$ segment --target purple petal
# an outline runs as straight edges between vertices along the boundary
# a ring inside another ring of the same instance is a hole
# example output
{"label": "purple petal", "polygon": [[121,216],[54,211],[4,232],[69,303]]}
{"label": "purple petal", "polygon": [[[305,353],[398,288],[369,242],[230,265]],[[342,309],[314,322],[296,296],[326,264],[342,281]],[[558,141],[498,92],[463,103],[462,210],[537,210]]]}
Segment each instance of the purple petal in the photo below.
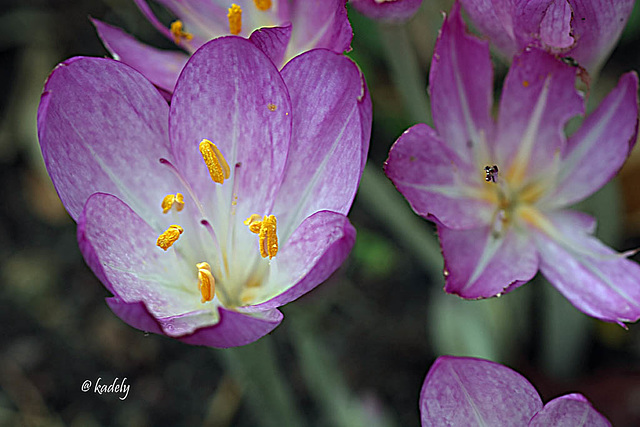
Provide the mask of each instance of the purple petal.
{"label": "purple petal", "polygon": [[301,53],[314,48],[325,48],[340,53],[351,50],[350,46],[353,34],[348,18],[344,0],[294,0],[292,4],[292,13],[293,31],[290,46],[286,57],[290,59]]}
{"label": "purple petal", "polygon": [[345,260],[354,244],[356,233],[353,227],[345,216],[334,212],[320,211],[307,218],[295,231],[282,248],[277,257],[277,266],[274,274],[273,268],[268,287],[272,289],[279,289],[279,295],[263,303],[250,307],[246,307],[247,311],[262,311],[281,306],[296,299],[310,291],[329,277]]}
{"label": "purple petal", "polygon": [[548,53],[535,49],[530,49],[515,58],[506,79],[501,100],[498,125],[498,135],[495,147],[496,163],[516,185],[525,178],[535,176],[545,172],[553,162],[558,153],[562,151],[565,145],[564,126],[570,118],[583,112],[583,100],[574,88],[576,69],[560,61]]}
{"label": "purple petal", "polygon": [[538,255],[529,237],[512,226],[498,235],[489,227],[467,230],[452,230],[438,225],[438,232],[445,262],[445,291],[469,299],[492,297],[510,291],[532,279],[538,270]]}
{"label": "purple petal", "polygon": [[153,217],[152,207],[159,207],[164,195],[176,192],[176,181],[157,160],[162,157],[169,157],[170,149],[167,134],[167,103],[149,81],[128,66],[110,59],[88,58],[74,58],[61,64],[54,70],[46,83],[38,113],[38,133],[45,163],[59,195],[71,216],[77,220],[88,196],[99,191],[113,194],[122,199],[147,220]]}
{"label": "purple petal", "polygon": [[199,329],[191,335],[177,338],[187,344],[200,345],[222,348],[227,348],[245,345],[253,342],[269,333],[279,325],[282,320],[283,316],[281,312],[275,309],[268,311],[246,314],[242,312],[229,310],[219,307],[219,321],[216,325]]}
{"label": "purple petal", "polygon": [[474,150],[485,146],[486,142],[492,139],[494,131],[494,124],[490,116],[492,101],[493,74],[489,54],[488,42],[480,40],[466,33],[466,29],[461,17],[459,4],[455,3],[449,16],[445,21],[436,44],[429,78],[433,119],[438,133],[447,144],[464,159],[470,161],[473,157]]}
{"label": "purple petal", "polygon": [[591,71],[600,69],[611,52],[620,36],[633,8],[634,0],[569,0],[573,13],[572,25],[573,29],[573,35],[577,41],[576,47],[566,54],[576,59],[584,67]]}
{"label": "purple petal", "polygon": [[544,427],[548,426],[561,427],[610,427],[611,423],[606,418],[596,411],[588,401],[581,394],[571,394],[556,398],[547,403],[530,421],[529,427]]}
{"label": "purple petal", "polygon": [[640,266],[604,245],[597,239],[589,235],[590,230],[584,227],[583,215],[578,218],[572,211],[560,211],[548,216],[550,224],[545,231],[536,229],[534,236],[540,255],[540,270],[553,285],[578,309],[591,316],[608,322],[636,322],[640,317]]}
{"label": "purple petal", "polygon": [[143,331],[158,334],[163,334],[162,330],[156,319],[152,316],[142,302],[136,302],[128,303],[117,297],[111,297],[106,299],[107,303],[116,316],[117,316],[130,326]]}
{"label": "purple petal", "polygon": [[128,65],[141,73],[155,85],[169,92],[173,91],[180,72],[186,63],[188,58],[186,54],[181,52],[160,50],[141,43],[120,29],[107,24],[95,19],[91,19],[105,47],[115,59]]}
{"label": "purple petal", "polygon": [[542,402],[536,390],[523,376],[504,366],[486,360],[458,357],[444,356],[438,358],[429,370],[421,391],[420,401],[421,423],[423,427],[440,426],[477,426],[508,427],[526,425],[534,414],[543,407]]}
{"label": "purple petal", "polygon": [[[269,211],[281,181],[290,140],[292,109],[285,84],[271,60],[251,42],[239,37],[223,37],[211,41],[196,52],[186,65],[176,87],[172,101],[169,123],[171,141],[178,168],[200,197],[213,205],[212,197],[215,192],[222,192],[220,198],[215,199],[217,208],[227,212],[234,202],[238,218],[244,219],[255,213],[264,214]],[[208,139],[218,146],[231,169],[230,182],[221,186],[212,182],[198,147],[202,139]],[[220,199],[225,200],[224,207],[218,203]]]}
{"label": "purple petal", "polygon": [[480,31],[484,35],[488,36],[491,41],[504,55],[510,59],[517,52],[518,48],[516,44],[515,29],[518,28],[514,23],[515,11],[515,6],[513,0],[459,0],[473,23]]}
{"label": "purple petal", "polygon": [[364,82],[357,66],[347,57],[322,49],[310,51],[291,60],[281,72],[289,91],[293,112],[292,139],[285,168],[284,178],[274,207],[279,223],[288,224],[290,234],[304,218],[319,210],[330,210],[347,215],[355,196],[361,172],[363,137],[362,108],[361,98]]}
{"label": "purple petal", "polygon": [[586,118],[582,126],[568,141],[567,148],[563,156],[556,190],[548,196],[548,203],[555,207],[567,206],[585,198],[600,188],[616,174],[628,156],[636,141],[638,125],[638,76],[634,71],[622,76],[618,85],[601,103],[596,111]]}
{"label": "purple petal", "polygon": [[575,39],[571,36],[572,30],[571,25],[572,13],[571,8],[567,0],[554,0],[548,7],[540,24],[540,40],[546,45],[556,50],[560,51],[568,49],[575,43]]}
{"label": "purple petal", "polygon": [[410,18],[418,10],[422,3],[422,0],[351,0],[350,3],[361,13],[369,18],[383,20],[405,20]]}
{"label": "purple petal", "polygon": [[[217,5],[213,2],[206,0],[156,0],[161,4],[171,11],[177,18],[183,22],[185,30],[194,37],[190,40],[180,40],[179,45],[190,52],[194,52],[196,50],[210,38],[228,33],[227,8]],[[156,29],[172,42],[175,42],[174,37],[169,28],[158,19],[150,7],[147,0],[134,0],[140,10]]]}
{"label": "purple petal", "polygon": [[459,229],[472,228],[485,225],[490,222],[495,208],[491,203],[480,198],[482,192],[473,181],[479,174],[469,173],[469,166],[446,144],[439,139],[434,130],[424,124],[418,124],[407,130],[396,142],[391,149],[385,167],[385,172],[397,188],[409,202],[416,213],[426,218],[435,218],[440,223],[448,227]]}
{"label": "purple petal", "polygon": [[251,35],[249,39],[251,41],[267,55],[278,68],[283,63],[288,44],[291,37],[291,24],[281,27],[261,28],[254,31]]}

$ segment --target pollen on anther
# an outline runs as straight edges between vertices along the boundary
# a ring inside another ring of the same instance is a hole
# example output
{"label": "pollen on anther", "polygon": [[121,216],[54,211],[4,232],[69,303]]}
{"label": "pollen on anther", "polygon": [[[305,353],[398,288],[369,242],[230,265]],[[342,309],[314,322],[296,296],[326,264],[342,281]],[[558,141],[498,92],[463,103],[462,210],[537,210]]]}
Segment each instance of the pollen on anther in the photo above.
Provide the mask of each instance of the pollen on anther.
{"label": "pollen on anther", "polygon": [[204,303],[213,299],[215,295],[215,280],[212,274],[210,265],[206,262],[202,262],[195,265],[198,269],[198,288],[201,293],[202,298],[200,302]]}
{"label": "pollen on anther", "polygon": [[224,157],[218,148],[210,141],[204,138],[200,143],[199,148],[205,163],[209,171],[211,177],[214,182],[221,184],[223,184],[224,180],[230,178],[230,168]]}
{"label": "pollen on anther", "polygon": [[242,30],[242,11],[241,7],[233,3],[228,10],[229,32],[234,35],[238,35]]}
{"label": "pollen on anther", "polygon": [[178,225],[171,225],[168,229],[159,236],[157,240],[156,245],[166,251],[170,247],[175,243],[183,232],[183,228]]}
{"label": "pollen on anther", "polygon": [[161,206],[163,210],[163,214],[167,213],[174,207],[176,211],[180,212],[184,207],[184,196],[180,193],[175,194],[177,195],[170,194],[164,197],[163,202],[162,200]]}
{"label": "pollen on anther", "polygon": [[255,234],[259,234],[262,226],[262,218],[260,215],[256,214],[252,214],[251,216],[244,221],[244,225],[248,226],[250,231]]}
{"label": "pollen on anther", "polygon": [[171,23],[170,31],[174,38],[174,42],[179,45],[182,39],[189,41],[193,39],[193,35],[183,30],[183,25],[182,21],[178,20]]}
{"label": "pollen on anther", "polygon": [[262,11],[266,11],[270,9],[271,7],[272,1],[270,0],[254,0],[254,5],[255,3],[256,8]]}
{"label": "pollen on anther", "polygon": [[278,249],[277,226],[276,216],[272,215],[264,216],[259,235],[259,241],[261,256],[264,258],[269,257],[270,259],[276,256]]}

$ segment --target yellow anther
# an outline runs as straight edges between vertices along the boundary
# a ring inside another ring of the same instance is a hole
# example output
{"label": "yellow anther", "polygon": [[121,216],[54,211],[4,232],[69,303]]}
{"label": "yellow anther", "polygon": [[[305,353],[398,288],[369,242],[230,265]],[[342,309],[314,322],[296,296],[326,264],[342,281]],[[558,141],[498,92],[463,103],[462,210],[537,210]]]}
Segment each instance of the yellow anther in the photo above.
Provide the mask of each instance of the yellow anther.
{"label": "yellow anther", "polygon": [[175,243],[183,232],[183,228],[178,225],[171,225],[168,229],[159,236],[157,240],[157,246],[161,247],[165,251]]}
{"label": "yellow anther", "polygon": [[273,214],[268,216],[264,216],[259,234],[259,241],[261,256],[264,258],[269,257],[270,259],[276,256],[278,249],[278,241],[276,232],[277,230],[277,223],[276,218]]}
{"label": "yellow anther", "polygon": [[200,142],[199,148],[205,163],[209,170],[212,180],[217,183],[221,184],[230,177],[230,168],[228,164],[219,149],[211,141],[204,139]]}
{"label": "yellow anther", "polygon": [[234,35],[238,35],[242,29],[242,11],[241,7],[233,3],[228,10],[229,32]]}
{"label": "yellow anther", "polygon": [[215,294],[215,280],[212,274],[210,265],[206,262],[202,262],[195,265],[198,269],[198,287],[201,293],[202,298],[201,302],[204,303],[213,299]]}
{"label": "yellow anther", "polygon": [[254,0],[255,5],[259,10],[264,11],[265,11],[271,8],[271,5],[272,1],[270,0]]}
{"label": "yellow anther", "polygon": [[269,111],[273,112],[277,110],[277,105],[270,103],[269,103],[267,107],[268,107]]}
{"label": "yellow anther", "polygon": [[184,207],[184,197],[180,192],[175,195],[170,194],[165,196],[162,202],[161,206],[164,214],[168,213],[174,205],[177,212],[181,211]]}
{"label": "yellow anther", "polygon": [[248,226],[251,232],[256,233],[254,234],[259,234],[262,226],[262,218],[260,215],[256,214],[252,214],[251,216],[244,221],[244,224]]}
{"label": "yellow anther", "polygon": [[183,24],[181,20],[177,20],[171,23],[170,31],[174,37],[174,41],[176,44],[180,44],[181,40],[185,40],[189,41],[189,40],[193,39],[193,35],[183,30]]}

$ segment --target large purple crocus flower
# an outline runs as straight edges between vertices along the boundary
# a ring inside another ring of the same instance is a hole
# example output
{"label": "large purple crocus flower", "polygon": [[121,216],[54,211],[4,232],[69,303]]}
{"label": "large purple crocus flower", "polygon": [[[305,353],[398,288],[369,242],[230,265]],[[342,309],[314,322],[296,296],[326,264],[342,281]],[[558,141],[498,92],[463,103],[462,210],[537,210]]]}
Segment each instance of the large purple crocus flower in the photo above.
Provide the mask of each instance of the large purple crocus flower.
{"label": "large purple crocus flower", "polygon": [[608,57],[620,35],[633,9],[634,0],[510,0],[460,0],[473,22],[483,34],[487,35],[499,50],[509,58],[532,44],[556,54],[573,58],[580,65],[590,72],[597,72]]}
{"label": "large purple crocus flower", "polygon": [[405,20],[411,18],[417,11],[422,4],[422,0],[349,0],[353,7],[366,16],[373,19],[391,21]]}
{"label": "large purple crocus flower", "polygon": [[105,46],[115,59],[122,61],[142,73],[154,84],[168,93],[173,92],[179,73],[190,55],[206,42],[217,37],[233,34],[251,38],[268,47],[266,51],[279,68],[296,55],[314,48],[324,48],[340,53],[349,50],[353,34],[347,15],[344,0],[236,0],[232,2],[220,0],[158,0],[161,4],[171,11],[177,18],[169,28],[157,18],[145,0],[134,0],[143,13],[158,30],[186,52],[160,50],[142,43],[120,29],[94,19],[94,24]]}
{"label": "large purple crocus flower", "polygon": [[611,426],[608,420],[595,410],[587,399],[580,394],[570,394],[558,397],[543,405],[540,397],[534,386],[518,373],[500,364],[480,359],[462,357],[442,356],[437,359],[429,370],[423,385],[420,397],[421,426],[437,427],[439,426],[458,427],[492,426],[497,427],[528,426],[533,427],[602,427]]}
{"label": "large purple crocus flower", "polygon": [[640,266],[609,248],[592,236],[595,226],[594,218],[565,208],[589,196],[612,178],[623,164],[636,140],[638,119],[637,89],[638,79],[635,73],[624,74],[617,86],[568,140],[562,131],[568,119],[583,112],[583,99],[574,88],[575,69],[543,51],[531,47],[516,57],[504,83],[497,123],[492,120],[492,70],[487,43],[467,34],[456,3],[444,24],[435,48],[430,74],[432,109],[436,130],[420,123],[406,131],[391,148],[385,172],[418,214],[436,222],[445,264],[446,291],[470,299],[498,296],[527,282],[540,270],[559,291],[585,314],[610,322],[634,322],[640,317]]}
{"label": "large purple crocus flower", "polygon": [[73,58],[57,66],[46,83],[38,114],[39,137],[47,169],[69,214],[78,222],[78,241],[86,262],[113,295],[106,302],[119,317],[136,328],[173,337],[192,344],[226,347],[248,344],[274,329],[283,319],[278,307],[303,295],[327,278],[344,261],[354,242],[355,231],[345,216],[352,203],[367,153],[371,122],[371,104],[362,75],[355,64],[344,56],[322,49],[309,51],[291,60],[280,73],[267,56],[247,39],[231,36],[208,42],[191,57],[180,77],[170,107],[151,83],[131,68],[112,59]]}

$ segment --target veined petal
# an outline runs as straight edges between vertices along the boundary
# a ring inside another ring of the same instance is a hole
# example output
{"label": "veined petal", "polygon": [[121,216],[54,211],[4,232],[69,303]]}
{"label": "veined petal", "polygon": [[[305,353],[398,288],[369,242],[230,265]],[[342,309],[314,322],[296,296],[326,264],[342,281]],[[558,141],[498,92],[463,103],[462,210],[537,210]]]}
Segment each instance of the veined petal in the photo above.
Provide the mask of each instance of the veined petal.
{"label": "veined petal", "polygon": [[504,56],[510,59],[514,56],[518,49],[516,42],[515,32],[518,26],[514,25],[515,7],[514,0],[459,0],[475,26],[479,29],[481,33],[489,37],[490,41],[497,47]]}
{"label": "veined petal", "polygon": [[554,207],[568,206],[588,196],[600,188],[614,176],[622,166],[636,141],[638,126],[638,76],[634,71],[622,76],[616,88],[601,102],[599,106],[584,122],[582,126],[568,141],[567,148],[562,157],[556,190],[548,195],[544,202]]}
{"label": "veined petal", "polygon": [[428,219],[434,218],[440,223],[450,228],[465,229],[488,225],[496,207],[488,201],[481,198],[482,170],[474,174],[456,152],[438,138],[434,130],[425,124],[418,124],[405,131],[392,147],[385,165],[385,173],[409,202],[416,213]]}
{"label": "veined petal", "polygon": [[405,20],[410,18],[418,10],[422,3],[422,0],[351,0],[350,3],[360,12],[369,18],[383,20]]}
{"label": "veined petal", "polygon": [[572,30],[571,26],[572,14],[571,8],[567,0],[554,0],[548,7],[540,24],[540,38],[542,43],[556,51],[562,51],[568,49],[575,43],[575,39],[572,35]]}
{"label": "veined petal", "polygon": [[597,72],[607,59],[620,36],[632,11],[634,4],[633,0],[569,0],[573,13],[572,25],[573,35],[577,41],[576,47],[566,54],[572,57],[581,65],[591,72]]}
{"label": "veined petal", "polygon": [[271,274],[264,290],[268,293],[266,302],[243,308],[248,312],[262,311],[281,306],[298,298],[308,292],[327,279],[344,261],[350,252],[355,240],[356,232],[345,215],[328,211],[321,211],[315,213],[303,221],[283,246],[277,257],[272,261]]}
{"label": "veined petal", "polygon": [[610,427],[611,423],[603,416],[595,410],[585,397],[580,394],[569,394],[554,399],[547,403],[531,420],[528,425],[530,427],[544,427],[548,426],[561,427]]}
{"label": "veined petal", "polygon": [[[208,204],[214,218],[212,224],[217,224],[215,217],[226,216],[232,207],[239,222],[255,213],[266,214],[270,210],[281,181],[291,135],[292,108],[286,86],[275,66],[265,54],[248,40],[233,36],[215,39],[205,45],[192,56],[181,74],[172,99],[169,126],[172,147],[178,168],[204,203]],[[202,139],[208,139],[217,146],[231,169],[229,182],[223,185],[215,184],[211,179],[198,147]]]}
{"label": "veined petal", "polygon": [[423,427],[452,426],[477,426],[508,427],[526,425],[534,414],[543,407],[542,402],[536,390],[523,376],[504,366],[486,360],[460,357],[444,356],[438,358],[429,370],[421,391],[420,400],[421,423]]}
{"label": "veined petal", "polygon": [[540,270],[547,278],[573,305],[586,314],[610,322],[636,322],[640,317],[640,266],[635,262],[629,260],[603,244],[597,239],[589,235],[589,231],[585,229],[583,220],[570,211],[560,211],[547,216],[554,229],[551,236],[550,231],[534,230],[534,236],[540,255]]}
{"label": "veined petal", "polygon": [[532,279],[538,270],[538,255],[531,238],[525,233],[511,226],[498,234],[489,227],[466,230],[454,230],[438,225],[438,233],[445,262],[445,291],[469,299],[493,297],[512,290]]}
{"label": "veined petal", "polygon": [[[88,199],[79,222],[79,237],[80,247],[90,266],[105,283],[118,299],[125,303],[142,303],[160,326],[165,334],[176,337],[191,333],[201,327],[208,326],[218,323],[217,313],[211,306],[203,307],[197,287],[197,271],[184,271],[184,266],[178,257],[175,250],[164,252],[155,245],[159,230],[153,228],[118,198],[104,193],[96,193]],[[133,319],[140,319],[140,311],[137,312]]]}
{"label": "veined petal", "polygon": [[301,53],[314,48],[325,48],[338,53],[342,53],[351,49],[350,45],[353,36],[353,32],[348,18],[344,0],[294,0],[291,6],[291,20],[294,24],[291,42],[286,55],[287,61]]}
{"label": "veined petal", "polygon": [[319,210],[329,210],[344,214],[348,212],[354,199],[361,173],[362,140],[363,125],[360,111],[362,107],[360,100],[364,83],[358,67],[347,57],[322,49],[307,52],[291,60],[282,71],[282,76],[289,90],[293,111],[292,139],[285,168],[283,181],[274,207],[279,223],[287,225],[283,232],[284,239],[308,216]]}
{"label": "veined petal", "polygon": [[110,59],[90,58],[73,58],[59,65],[46,82],[38,112],[38,134],[46,166],[60,197],[71,216],[77,221],[87,198],[96,191],[115,194],[148,221],[154,221],[155,216],[152,207],[158,206],[163,197],[176,191],[177,183],[158,161],[160,157],[171,158],[167,127],[168,106],[156,88],[140,74],[126,65]]}
{"label": "veined petal", "polygon": [[284,63],[285,54],[291,37],[291,24],[280,27],[259,28],[252,33],[249,39],[269,57],[278,68]]}
{"label": "veined petal", "polygon": [[561,153],[565,146],[564,126],[570,118],[583,112],[583,100],[574,88],[576,69],[562,62],[546,52],[532,48],[515,57],[505,82],[500,105],[497,140],[494,148],[497,163],[511,181],[518,184],[528,177],[535,177],[545,172],[553,162],[554,157]]}
{"label": "veined petal", "polygon": [[130,66],[142,74],[155,85],[169,92],[173,92],[178,77],[188,58],[187,54],[177,51],[167,51],[154,48],[140,42],[120,29],[97,20],[91,19],[106,49],[112,54],[113,58]]}

